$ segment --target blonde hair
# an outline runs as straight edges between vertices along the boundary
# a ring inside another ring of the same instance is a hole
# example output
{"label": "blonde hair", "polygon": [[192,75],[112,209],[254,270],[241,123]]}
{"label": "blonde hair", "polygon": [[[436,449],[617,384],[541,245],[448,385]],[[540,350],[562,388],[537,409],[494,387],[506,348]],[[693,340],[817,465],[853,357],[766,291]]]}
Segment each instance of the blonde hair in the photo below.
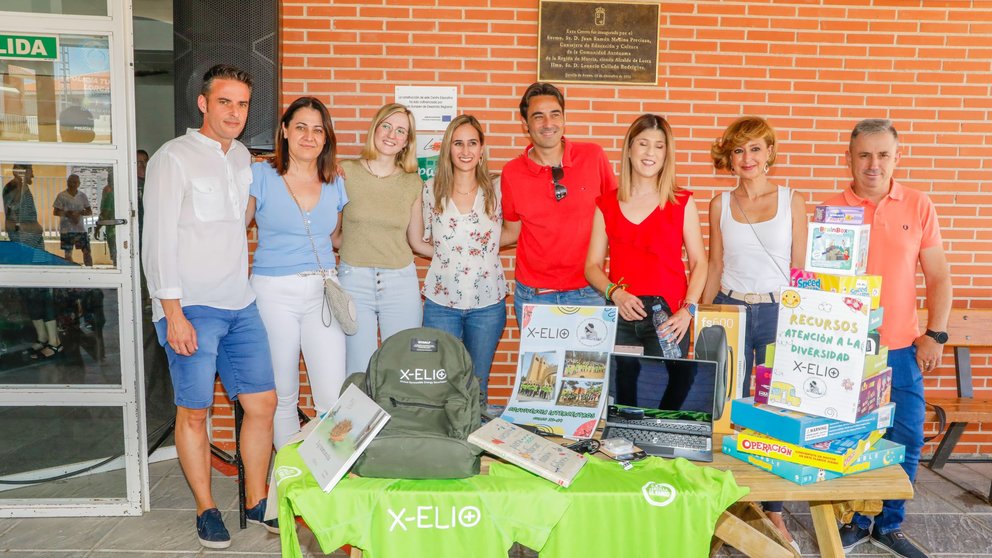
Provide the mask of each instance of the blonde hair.
{"label": "blonde hair", "polygon": [[403,105],[398,103],[389,103],[379,109],[373,119],[368,132],[365,144],[359,157],[369,161],[377,159],[380,154],[375,145],[374,139],[375,133],[383,121],[394,114],[402,113],[407,116],[409,123],[406,146],[395,156],[395,164],[407,173],[417,172],[418,166],[415,149],[416,148],[415,120],[411,111]]}
{"label": "blonde hair", "polygon": [[622,202],[629,201],[631,194],[631,186],[633,169],[630,160],[630,153],[632,144],[635,138],[646,130],[660,130],[665,138],[666,149],[661,172],[657,174],[655,188],[662,198],[669,203],[678,204],[676,194],[682,189],[676,184],[675,170],[674,140],[672,130],[669,124],[663,117],[653,114],[644,114],[636,119],[627,130],[624,140],[622,152],[620,177],[618,192],[618,200]]}
{"label": "blonde hair", "polygon": [[485,136],[480,123],[474,116],[464,114],[455,117],[445,130],[442,141],[433,183],[434,209],[435,213],[441,213],[452,193],[454,182],[454,168],[451,156],[451,143],[454,132],[462,125],[469,125],[475,129],[478,135],[480,143],[483,147],[480,158],[475,170],[475,179],[483,193],[485,202],[485,213],[495,219],[496,207],[496,195],[492,177],[489,172],[485,147]]}
{"label": "blonde hair", "polygon": [[[775,132],[765,119],[757,116],[742,116],[737,119],[726,128],[721,137],[714,142],[711,147],[711,155],[714,166],[717,170],[730,169],[733,150],[746,144],[750,141],[757,139],[763,139],[769,148],[773,148],[776,142]],[[769,167],[773,166],[776,158],[776,150],[771,149],[767,162]]]}

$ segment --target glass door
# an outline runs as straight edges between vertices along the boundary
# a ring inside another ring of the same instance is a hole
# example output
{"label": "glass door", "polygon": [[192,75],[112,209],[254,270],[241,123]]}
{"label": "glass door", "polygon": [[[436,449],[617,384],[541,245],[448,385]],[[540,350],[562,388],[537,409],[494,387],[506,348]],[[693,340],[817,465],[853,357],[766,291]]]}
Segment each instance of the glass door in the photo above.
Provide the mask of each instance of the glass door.
{"label": "glass door", "polygon": [[0,216],[0,517],[139,514],[148,507],[147,469],[141,347],[137,236],[138,204],[134,137],[133,64],[130,2],[104,0],[7,0],[0,10],[0,178],[3,212]]}

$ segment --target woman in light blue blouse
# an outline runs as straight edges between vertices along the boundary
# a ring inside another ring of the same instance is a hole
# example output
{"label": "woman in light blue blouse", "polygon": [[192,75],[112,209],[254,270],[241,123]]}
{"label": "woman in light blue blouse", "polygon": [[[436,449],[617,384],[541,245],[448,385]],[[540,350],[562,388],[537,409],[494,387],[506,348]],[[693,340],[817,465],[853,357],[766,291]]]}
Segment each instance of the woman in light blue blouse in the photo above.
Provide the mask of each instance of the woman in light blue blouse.
{"label": "woman in light blue blouse", "polygon": [[336,279],[333,247],[340,233],[342,208],[348,202],[342,179],[337,173],[335,136],[328,111],[321,101],[312,97],[302,97],[293,102],[282,116],[275,143],[275,156],[271,163],[254,163],[247,222],[254,216],[258,229],[258,246],[254,255],[251,283],[257,298],[257,305],[267,331],[272,356],[278,402],[274,420],[274,444],[278,448],[300,429],[297,411],[300,381],[299,362],[301,349],[307,366],[314,407],[320,413],[329,410],[336,401],[345,376],[345,335],[324,301],[323,288],[325,276]]}

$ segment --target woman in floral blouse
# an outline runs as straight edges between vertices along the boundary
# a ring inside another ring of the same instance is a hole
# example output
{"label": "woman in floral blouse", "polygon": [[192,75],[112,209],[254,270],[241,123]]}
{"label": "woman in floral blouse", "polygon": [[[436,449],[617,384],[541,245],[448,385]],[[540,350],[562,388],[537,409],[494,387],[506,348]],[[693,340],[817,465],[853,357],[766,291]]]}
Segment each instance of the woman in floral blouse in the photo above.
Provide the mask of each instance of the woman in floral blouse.
{"label": "woman in floral blouse", "polygon": [[505,325],[506,317],[505,301],[507,286],[498,254],[502,220],[498,180],[489,173],[484,147],[485,138],[481,125],[474,116],[462,115],[452,120],[443,137],[435,177],[426,184],[423,195],[424,239],[433,249],[433,258],[424,282],[423,293],[425,297],[423,325],[447,331],[463,341],[471,356],[475,375],[479,378],[483,401],[486,401],[488,379],[494,354]]}

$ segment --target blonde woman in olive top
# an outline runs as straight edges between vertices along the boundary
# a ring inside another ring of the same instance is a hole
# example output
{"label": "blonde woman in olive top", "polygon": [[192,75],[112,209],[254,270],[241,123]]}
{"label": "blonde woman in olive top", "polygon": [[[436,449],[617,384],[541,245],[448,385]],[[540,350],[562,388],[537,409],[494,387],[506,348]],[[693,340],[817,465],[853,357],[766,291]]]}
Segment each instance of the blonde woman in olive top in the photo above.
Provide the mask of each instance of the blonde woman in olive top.
{"label": "blonde woman in olive top", "polygon": [[418,279],[413,261],[412,245],[420,247],[424,244],[420,236],[423,226],[421,195],[423,184],[417,171],[414,122],[411,112],[401,104],[384,105],[375,115],[360,158],[341,163],[349,203],[344,207],[338,273],[341,285],[354,298],[358,314],[358,332],[346,338],[346,373],[365,371],[370,358],[378,346],[378,338],[385,339],[402,330],[421,326],[422,310]]}

